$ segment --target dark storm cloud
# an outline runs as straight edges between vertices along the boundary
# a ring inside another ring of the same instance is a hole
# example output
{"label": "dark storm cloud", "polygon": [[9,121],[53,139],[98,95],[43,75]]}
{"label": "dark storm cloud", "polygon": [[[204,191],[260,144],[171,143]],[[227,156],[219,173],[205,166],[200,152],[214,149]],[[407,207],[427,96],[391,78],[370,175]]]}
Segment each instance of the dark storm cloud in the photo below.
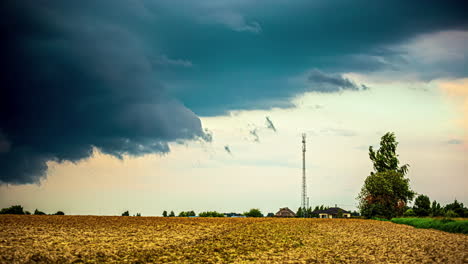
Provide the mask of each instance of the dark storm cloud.
{"label": "dark storm cloud", "polygon": [[335,74],[326,74],[316,69],[315,69],[310,72],[308,76],[308,80],[312,85],[310,90],[318,92],[327,93],[331,93],[338,92],[346,90],[357,91],[363,90],[367,90],[369,88],[365,85],[358,85],[352,81],[339,75]]}
{"label": "dark storm cloud", "polygon": [[144,25],[152,18],[141,1],[59,1],[28,1],[6,0],[1,3],[0,15],[2,38],[0,68],[0,183],[38,183],[45,175],[48,161],[70,161],[75,162],[90,156],[94,146],[103,152],[119,157],[123,155],[141,155],[149,153],[164,153],[170,151],[167,142],[181,139],[204,138],[211,141],[212,136],[204,134],[199,118],[181,103],[169,96],[160,83],[151,65],[155,56],[143,37]]}
{"label": "dark storm cloud", "polygon": [[[248,109],[264,109],[292,107],[288,100],[307,91],[304,87],[289,84],[287,80],[302,73],[314,68],[326,73],[340,74],[346,72],[356,72],[365,73],[383,70],[399,71],[404,74],[410,71],[422,72],[420,66],[408,61],[404,50],[393,49],[419,35],[447,30],[468,30],[467,2],[460,0],[441,1],[437,0],[419,1],[372,1],[358,0],[354,1],[320,0],[316,1],[302,0],[294,1],[272,0],[246,1],[213,1],[209,0],[185,1],[182,9],[177,1],[155,1],[154,10],[163,9],[163,17],[159,17],[156,27],[166,33],[163,37],[154,35],[161,43],[169,57],[182,58],[192,61],[198,68],[192,72],[182,72],[185,86],[172,92],[197,114],[208,116],[223,114],[231,110]],[[235,30],[226,27],[229,23],[230,13],[245,23],[257,21],[262,29],[256,33]],[[447,72],[452,76],[460,76],[467,73],[467,67],[453,67]],[[431,70],[432,78],[445,77]]]}

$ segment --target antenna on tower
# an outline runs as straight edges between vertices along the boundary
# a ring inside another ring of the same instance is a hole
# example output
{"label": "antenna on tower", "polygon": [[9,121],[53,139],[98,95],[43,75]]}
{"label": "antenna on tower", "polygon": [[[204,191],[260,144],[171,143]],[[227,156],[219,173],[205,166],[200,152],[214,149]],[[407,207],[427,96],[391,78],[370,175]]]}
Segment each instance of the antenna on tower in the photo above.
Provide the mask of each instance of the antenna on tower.
{"label": "antenna on tower", "polygon": [[302,179],[302,188],[301,205],[302,209],[303,208],[304,215],[305,217],[306,207],[306,202],[307,198],[306,189],[306,173],[305,162],[306,144],[306,135],[304,132],[302,135],[302,148],[303,160]]}

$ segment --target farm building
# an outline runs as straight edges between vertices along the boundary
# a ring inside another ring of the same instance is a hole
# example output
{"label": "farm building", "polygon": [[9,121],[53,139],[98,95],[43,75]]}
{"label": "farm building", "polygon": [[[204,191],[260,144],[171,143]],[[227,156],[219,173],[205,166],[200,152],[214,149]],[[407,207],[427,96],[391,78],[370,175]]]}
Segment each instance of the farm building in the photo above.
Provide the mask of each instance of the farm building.
{"label": "farm building", "polygon": [[318,214],[319,216],[319,218],[349,218],[351,217],[351,213],[347,211],[337,207],[334,207],[323,210],[318,210],[311,212],[314,214]]}
{"label": "farm building", "polygon": [[294,212],[287,207],[283,208],[279,208],[281,209],[275,214],[275,217],[294,217],[297,215]]}

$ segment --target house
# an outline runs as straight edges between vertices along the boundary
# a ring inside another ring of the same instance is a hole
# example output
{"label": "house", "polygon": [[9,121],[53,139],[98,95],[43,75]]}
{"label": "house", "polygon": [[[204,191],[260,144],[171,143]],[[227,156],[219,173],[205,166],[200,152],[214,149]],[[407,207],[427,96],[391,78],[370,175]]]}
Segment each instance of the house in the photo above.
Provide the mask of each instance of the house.
{"label": "house", "polygon": [[351,217],[351,213],[347,211],[337,207],[334,207],[323,210],[318,210],[311,212],[314,214],[318,214],[319,216],[319,218],[349,218]]}
{"label": "house", "polygon": [[283,208],[279,208],[281,209],[275,214],[275,217],[296,217],[296,214],[291,210],[287,207]]}

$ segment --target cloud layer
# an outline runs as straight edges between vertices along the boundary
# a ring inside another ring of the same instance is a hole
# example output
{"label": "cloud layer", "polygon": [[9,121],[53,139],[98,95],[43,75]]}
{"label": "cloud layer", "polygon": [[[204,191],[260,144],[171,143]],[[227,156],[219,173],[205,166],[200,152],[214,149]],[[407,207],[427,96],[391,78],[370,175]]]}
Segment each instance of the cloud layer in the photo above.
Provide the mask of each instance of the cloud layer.
{"label": "cloud layer", "polygon": [[[181,103],[168,95],[151,66],[152,51],[135,28],[145,23],[146,8],[139,2],[115,1],[82,1],[78,4],[59,1],[8,1],[2,2],[1,29],[6,35],[1,45],[0,140],[0,183],[37,183],[44,177],[47,169],[47,161],[77,161],[91,156],[93,147],[99,148],[102,152],[119,157],[126,155],[141,155],[149,153],[164,153],[170,151],[167,142],[179,139],[206,138],[199,118]],[[181,61],[167,59],[166,62],[180,64]]]}

